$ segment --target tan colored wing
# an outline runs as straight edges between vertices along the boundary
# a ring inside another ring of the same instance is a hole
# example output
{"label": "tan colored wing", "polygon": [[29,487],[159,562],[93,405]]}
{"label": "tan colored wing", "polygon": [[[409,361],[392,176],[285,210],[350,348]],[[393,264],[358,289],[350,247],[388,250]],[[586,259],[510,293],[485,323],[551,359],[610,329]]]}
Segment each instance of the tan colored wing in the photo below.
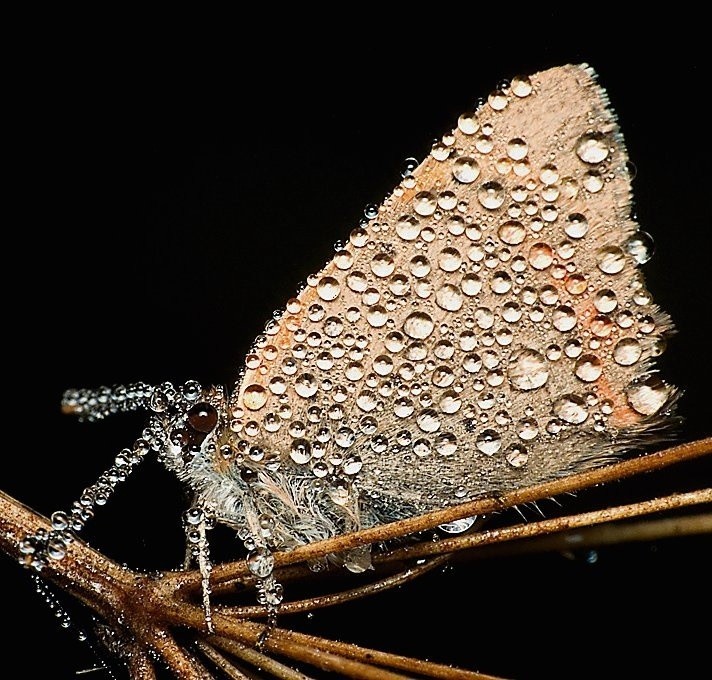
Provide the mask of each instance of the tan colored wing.
{"label": "tan colored wing", "polygon": [[353,230],[348,243],[259,337],[232,400],[235,438],[243,448],[257,447],[285,474],[322,480],[337,503],[357,496],[376,522],[467,500],[484,493],[543,481],[599,464],[663,419],[674,391],[651,375],[651,362],[662,346],[661,335],[671,327],[646,292],[635,258],[644,259],[645,236],[630,218],[631,189],[625,147],[606,95],[587,66],[563,66],[514,80],[475,112],[461,116],[456,129],[434,147],[431,155],[392,192],[365,227]]}

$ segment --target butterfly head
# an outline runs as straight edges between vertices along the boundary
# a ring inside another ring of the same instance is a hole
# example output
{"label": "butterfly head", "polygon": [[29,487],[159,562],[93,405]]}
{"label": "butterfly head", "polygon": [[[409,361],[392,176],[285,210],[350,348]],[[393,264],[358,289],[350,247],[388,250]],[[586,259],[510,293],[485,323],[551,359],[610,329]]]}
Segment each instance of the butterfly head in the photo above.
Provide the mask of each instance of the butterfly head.
{"label": "butterfly head", "polygon": [[223,388],[214,386],[203,388],[195,381],[188,381],[180,390],[176,390],[171,384],[155,387],[150,400],[150,408],[153,413],[152,428],[154,440],[159,444],[159,455],[168,467],[180,474],[187,474],[193,467],[203,465],[212,460],[220,445],[221,438],[228,428],[227,402]]}

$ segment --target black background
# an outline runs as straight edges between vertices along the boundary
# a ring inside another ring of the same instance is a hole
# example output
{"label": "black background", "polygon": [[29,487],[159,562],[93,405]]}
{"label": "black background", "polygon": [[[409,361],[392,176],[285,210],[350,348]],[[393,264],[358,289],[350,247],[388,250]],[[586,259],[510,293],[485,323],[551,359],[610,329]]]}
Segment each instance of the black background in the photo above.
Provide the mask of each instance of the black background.
{"label": "black background", "polygon": [[[670,36],[688,35],[694,21],[654,33],[609,26],[602,17],[532,28],[507,14],[466,24],[458,16],[423,17],[418,31],[384,29],[373,19],[354,40],[334,31],[293,32],[291,40],[244,21],[230,38],[194,28],[173,33],[164,25],[139,38],[130,30],[86,32],[63,25],[30,32],[10,66],[5,88],[7,186],[4,259],[6,434],[0,488],[45,514],[67,506],[141,430],[141,415],[85,426],[59,415],[58,402],[66,387],[195,378],[204,383],[231,383],[253,337],[303,280],[330,258],[333,243],[357,224],[365,204],[380,201],[397,182],[404,158],[425,156],[432,141],[503,78],[567,62],[593,64],[618,113],[637,174],[634,185],[639,221],[655,237],[656,254],[643,270],[657,302],[673,316],[678,328],[661,363],[666,378],[686,390],[678,408],[685,419],[677,438],[685,442],[710,433],[710,191],[709,65],[693,35],[674,48]],[[703,633],[710,610],[711,540],[700,536],[601,549],[594,564],[556,554],[458,565],[378,599],[294,621],[301,629],[514,678],[627,677],[696,677],[710,661]],[[155,462],[147,462],[88,527],[87,538],[111,557],[140,569],[174,568],[182,561],[180,511],[186,503],[178,483]],[[77,642],[77,629],[61,630],[22,569],[2,557],[0,571],[5,595],[0,652],[7,659],[27,646],[30,677],[68,678],[96,662],[87,645]],[[563,500],[571,512],[709,483],[710,463],[699,462]],[[254,33],[257,46],[245,47],[239,37]]]}

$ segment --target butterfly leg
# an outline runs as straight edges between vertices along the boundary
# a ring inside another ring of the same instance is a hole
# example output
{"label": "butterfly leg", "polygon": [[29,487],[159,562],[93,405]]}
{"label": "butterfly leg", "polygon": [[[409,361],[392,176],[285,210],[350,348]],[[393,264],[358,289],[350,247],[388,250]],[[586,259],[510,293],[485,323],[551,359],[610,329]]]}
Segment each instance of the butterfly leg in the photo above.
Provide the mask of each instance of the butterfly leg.
{"label": "butterfly leg", "polygon": [[56,511],[51,516],[52,529],[48,531],[42,530],[24,540],[21,548],[25,558],[25,563],[38,571],[42,570],[50,560],[61,560],[65,555],[68,547],[74,539],[74,534],[82,530],[87,521],[92,518],[96,507],[105,505],[119,483],[124,482],[149,451],[151,447],[145,439],[139,438],[134,443],[132,447],[123,449],[117,454],[111,466],[102,474],[96,482],[84,489],[79,499],[73,503],[70,511]]}
{"label": "butterfly leg", "polygon": [[210,599],[211,590],[210,585],[210,576],[212,569],[212,564],[210,560],[209,547],[207,532],[214,524],[212,513],[205,509],[199,504],[195,504],[184,513],[183,520],[186,537],[186,551],[185,568],[187,568],[192,560],[196,560],[201,576],[202,603],[208,632],[212,633],[213,629]]}

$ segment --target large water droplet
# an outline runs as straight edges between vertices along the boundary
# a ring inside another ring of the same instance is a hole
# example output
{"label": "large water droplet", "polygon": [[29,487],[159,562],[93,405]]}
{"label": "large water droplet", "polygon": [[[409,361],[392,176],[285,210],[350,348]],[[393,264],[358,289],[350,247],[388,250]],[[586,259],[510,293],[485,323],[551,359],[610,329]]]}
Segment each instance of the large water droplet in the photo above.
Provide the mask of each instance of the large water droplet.
{"label": "large water droplet", "polygon": [[524,466],[528,460],[528,451],[522,444],[512,443],[507,449],[505,453],[505,458],[512,467],[518,468]]}
{"label": "large water droplet", "polygon": [[478,191],[478,199],[482,206],[488,209],[497,209],[503,204],[505,197],[505,193],[502,185],[497,182],[491,181],[482,184]]}
{"label": "large water droplet", "polygon": [[626,258],[624,252],[618,246],[604,246],[598,250],[597,257],[597,263],[600,270],[608,274],[616,274],[622,271],[625,265]]}
{"label": "large water droplet", "polygon": [[529,95],[532,91],[533,87],[529,77],[519,75],[512,78],[510,90],[514,95],[521,98]]}
{"label": "large water droplet", "polygon": [[247,565],[250,572],[259,578],[266,578],[272,573],[274,566],[274,555],[266,548],[260,547],[250,552],[247,557]]}
{"label": "large water droplet", "polygon": [[468,273],[463,278],[461,282],[461,287],[464,294],[470,297],[478,295],[482,288],[482,281],[479,275],[472,273]]}
{"label": "large water droplet", "polygon": [[315,377],[311,374],[306,373],[299,376],[295,381],[295,390],[298,395],[304,398],[308,398],[316,394],[318,387],[318,383]]}
{"label": "large water droplet", "polygon": [[432,433],[436,431],[440,428],[440,421],[437,412],[433,409],[424,409],[417,414],[416,421],[417,425],[423,432]]}
{"label": "large water droplet", "polygon": [[609,154],[609,150],[605,135],[599,132],[591,132],[581,136],[577,142],[576,147],[576,153],[581,160],[588,164],[595,164],[600,163],[606,159]]}
{"label": "large water droplet", "polygon": [[426,312],[414,312],[407,317],[404,323],[403,330],[410,337],[416,339],[424,339],[430,336],[434,329],[434,323],[431,317]]}
{"label": "large water droplet", "polygon": [[640,342],[634,338],[623,338],[615,346],[613,354],[614,359],[619,365],[628,366],[635,364],[640,358],[642,354],[642,348]]}
{"label": "large water droplet", "polygon": [[644,264],[650,260],[653,254],[654,248],[654,243],[652,237],[645,231],[639,230],[632,235],[626,242],[625,246],[626,250],[635,260],[639,264]]}
{"label": "large water droplet", "polygon": [[388,314],[386,309],[380,305],[375,305],[368,308],[366,316],[368,323],[375,328],[379,328],[385,325],[388,320]]}
{"label": "large water droplet", "polygon": [[494,455],[501,447],[502,442],[500,434],[496,431],[491,429],[486,429],[479,434],[476,440],[476,445],[479,450],[487,455]]}
{"label": "large water droplet", "polygon": [[552,314],[552,323],[555,328],[561,332],[565,332],[569,331],[575,327],[577,322],[576,314],[573,308],[567,305],[561,305],[554,310]]}
{"label": "large water droplet", "polygon": [[585,189],[591,193],[598,193],[603,188],[604,184],[603,179],[599,173],[593,170],[591,170],[584,175],[582,183]]}
{"label": "large water droplet", "polygon": [[584,237],[588,230],[588,222],[585,216],[580,213],[573,213],[568,216],[564,230],[569,237],[578,239]]}
{"label": "large water droplet", "polygon": [[521,160],[526,157],[528,150],[528,146],[525,140],[521,138],[513,138],[507,144],[507,155],[513,160]]}
{"label": "large water droplet", "polygon": [[458,120],[458,127],[463,134],[471,135],[476,133],[479,129],[479,123],[476,115],[473,111],[461,114]]}
{"label": "large water droplet", "polygon": [[453,455],[456,451],[458,446],[457,443],[457,439],[454,434],[448,432],[442,433],[435,439],[435,449],[440,455],[447,456]]}
{"label": "large water droplet", "polygon": [[448,247],[441,250],[438,256],[438,265],[440,269],[449,272],[453,272],[460,268],[462,261],[462,257],[460,252],[456,248]]}
{"label": "large water droplet", "polygon": [[583,423],[588,418],[588,412],[586,408],[585,400],[580,396],[572,394],[562,395],[554,404],[552,411],[555,416],[568,423],[575,424]]}
{"label": "large water droplet", "polygon": [[384,278],[390,276],[393,272],[395,268],[395,264],[393,258],[388,253],[379,253],[371,260],[371,270],[377,277]]}
{"label": "large water droplet", "polygon": [[575,366],[575,375],[584,382],[593,382],[597,380],[602,373],[602,362],[596,355],[590,354],[585,354],[578,359]]}
{"label": "large water droplet", "polygon": [[450,311],[457,311],[463,306],[463,299],[462,294],[458,288],[451,284],[443,284],[436,292],[436,303],[443,309]]}
{"label": "large water droplet", "polygon": [[294,439],[290,449],[290,457],[296,464],[307,464],[311,458],[311,445],[306,439]]}
{"label": "large water droplet", "polygon": [[352,271],[347,275],[346,281],[348,288],[355,292],[362,292],[366,290],[368,286],[368,281],[366,275],[359,271]]}
{"label": "large water droplet", "polygon": [[464,156],[459,158],[454,162],[453,169],[453,175],[456,180],[462,183],[469,184],[475,181],[480,176],[480,169],[476,160],[470,157]]}
{"label": "large water droplet", "polygon": [[338,297],[340,290],[339,282],[334,277],[326,276],[327,277],[322,277],[317,285],[317,292],[320,298],[326,301],[332,301]]}
{"label": "large water droplet", "polygon": [[409,264],[410,273],[417,278],[422,278],[428,275],[432,269],[429,261],[424,255],[419,255],[412,258]]}
{"label": "large water droplet", "polygon": [[435,212],[437,205],[435,196],[429,192],[419,192],[414,198],[413,202],[415,212],[422,216],[430,216]]}
{"label": "large water droplet", "polygon": [[604,289],[597,292],[594,298],[594,305],[599,312],[608,314],[617,307],[617,300],[615,292],[609,289]]}
{"label": "large water droplet", "polygon": [[526,348],[517,352],[512,356],[507,370],[509,378],[513,386],[524,391],[536,389],[544,385],[547,381],[549,374],[547,362],[544,356],[534,349]]}
{"label": "large water droplet", "polygon": [[526,237],[526,228],[519,222],[514,220],[510,220],[501,225],[498,231],[499,238],[505,243],[509,245],[517,245],[523,242]]}
{"label": "large water droplet", "polygon": [[543,270],[552,265],[554,252],[552,248],[546,243],[540,242],[532,245],[529,251],[528,258],[529,263],[534,269]]}
{"label": "large water droplet", "polygon": [[246,388],[243,394],[243,403],[246,408],[250,410],[259,410],[266,404],[268,397],[267,390],[262,385],[256,384],[252,384]]}
{"label": "large water droplet", "polygon": [[667,402],[672,392],[671,388],[661,381],[657,375],[651,375],[644,378],[636,380],[629,384],[626,390],[628,402],[632,408],[640,414],[646,416],[650,416],[656,414]]}
{"label": "large water droplet", "polygon": [[396,222],[396,233],[403,239],[407,241],[415,240],[419,236],[421,228],[420,224],[414,216],[404,215]]}

